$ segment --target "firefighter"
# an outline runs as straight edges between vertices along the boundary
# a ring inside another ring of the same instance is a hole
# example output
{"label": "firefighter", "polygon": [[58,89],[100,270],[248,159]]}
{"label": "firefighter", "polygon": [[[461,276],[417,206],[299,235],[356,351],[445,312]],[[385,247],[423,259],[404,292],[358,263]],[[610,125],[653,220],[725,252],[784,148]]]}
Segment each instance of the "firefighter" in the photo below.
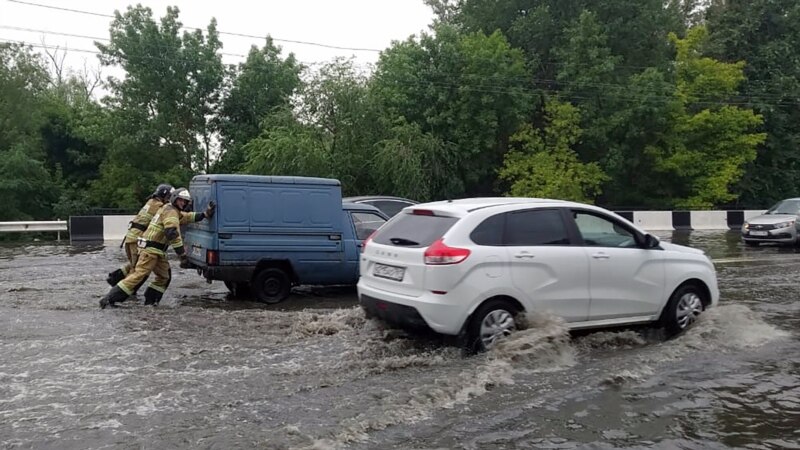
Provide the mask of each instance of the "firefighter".
{"label": "firefighter", "polygon": [[213,217],[215,209],[215,204],[211,201],[203,213],[191,213],[187,211],[192,200],[189,191],[184,188],[180,188],[173,191],[169,202],[161,207],[153,217],[147,229],[139,239],[139,256],[137,264],[133,271],[110,290],[100,301],[100,307],[112,306],[127,299],[141,282],[147,278],[151,272],[155,273],[156,279],[148,285],[144,295],[146,305],[158,305],[171,280],[171,272],[166,252],[171,245],[181,261],[180,267],[188,267],[188,257],[184,248],[180,230],[181,223],[187,223],[191,221],[200,221],[207,217]]}
{"label": "firefighter", "polygon": [[128,275],[136,266],[139,252],[138,247],[138,239],[146,229],[152,218],[161,207],[169,200],[174,188],[168,184],[160,184],[141,209],[136,216],[129,224],[128,231],[121,245],[124,249],[128,261],[124,266],[108,274],[107,281],[109,285],[114,286]]}

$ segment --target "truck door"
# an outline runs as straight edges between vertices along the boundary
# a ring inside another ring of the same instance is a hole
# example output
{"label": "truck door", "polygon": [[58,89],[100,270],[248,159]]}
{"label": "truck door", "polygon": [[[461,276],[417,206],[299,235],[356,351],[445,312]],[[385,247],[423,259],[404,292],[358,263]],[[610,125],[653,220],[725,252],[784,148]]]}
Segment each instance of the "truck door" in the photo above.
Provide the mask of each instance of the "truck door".
{"label": "truck door", "polygon": [[360,255],[363,243],[370,235],[387,221],[378,214],[370,211],[350,211],[346,216],[350,224],[346,224],[345,244],[346,264],[346,269],[352,276],[353,283],[357,282],[359,274],[358,272]]}

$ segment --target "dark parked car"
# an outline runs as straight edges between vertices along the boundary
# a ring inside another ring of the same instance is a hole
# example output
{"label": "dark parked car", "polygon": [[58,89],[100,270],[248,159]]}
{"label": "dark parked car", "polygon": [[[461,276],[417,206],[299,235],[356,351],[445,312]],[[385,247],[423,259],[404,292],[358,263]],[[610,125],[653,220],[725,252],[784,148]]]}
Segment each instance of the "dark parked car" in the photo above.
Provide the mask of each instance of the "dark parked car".
{"label": "dark parked car", "polygon": [[386,196],[358,196],[354,197],[347,197],[343,198],[343,202],[362,204],[367,204],[375,207],[391,218],[404,208],[409,206],[419,204],[416,201],[400,197]]}

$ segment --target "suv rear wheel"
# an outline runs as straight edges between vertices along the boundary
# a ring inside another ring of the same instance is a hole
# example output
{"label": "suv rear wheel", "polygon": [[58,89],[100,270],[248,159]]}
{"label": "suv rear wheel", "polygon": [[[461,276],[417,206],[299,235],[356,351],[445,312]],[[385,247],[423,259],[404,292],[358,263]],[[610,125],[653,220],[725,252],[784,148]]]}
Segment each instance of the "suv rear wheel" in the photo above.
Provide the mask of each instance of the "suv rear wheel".
{"label": "suv rear wheel", "polygon": [[509,335],[517,329],[516,317],[519,313],[516,307],[510,301],[499,299],[495,299],[485,303],[478,308],[473,315],[467,329],[468,346],[468,350],[476,353],[489,350],[495,346],[499,340]]}
{"label": "suv rear wheel", "polygon": [[291,287],[290,279],[286,272],[278,268],[266,268],[257,273],[253,280],[252,286],[256,299],[259,301],[270,304],[278,303],[288,297]]}

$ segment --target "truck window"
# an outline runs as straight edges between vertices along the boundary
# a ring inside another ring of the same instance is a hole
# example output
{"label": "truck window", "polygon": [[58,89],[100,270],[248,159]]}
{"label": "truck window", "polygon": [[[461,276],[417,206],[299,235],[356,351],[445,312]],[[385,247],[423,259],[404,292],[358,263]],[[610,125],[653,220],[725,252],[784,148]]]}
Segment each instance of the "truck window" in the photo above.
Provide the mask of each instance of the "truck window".
{"label": "truck window", "polygon": [[352,215],[353,222],[355,226],[356,236],[358,240],[364,240],[370,236],[375,231],[386,222],[382,217],[374,213],[362,212],[353,212]]}

